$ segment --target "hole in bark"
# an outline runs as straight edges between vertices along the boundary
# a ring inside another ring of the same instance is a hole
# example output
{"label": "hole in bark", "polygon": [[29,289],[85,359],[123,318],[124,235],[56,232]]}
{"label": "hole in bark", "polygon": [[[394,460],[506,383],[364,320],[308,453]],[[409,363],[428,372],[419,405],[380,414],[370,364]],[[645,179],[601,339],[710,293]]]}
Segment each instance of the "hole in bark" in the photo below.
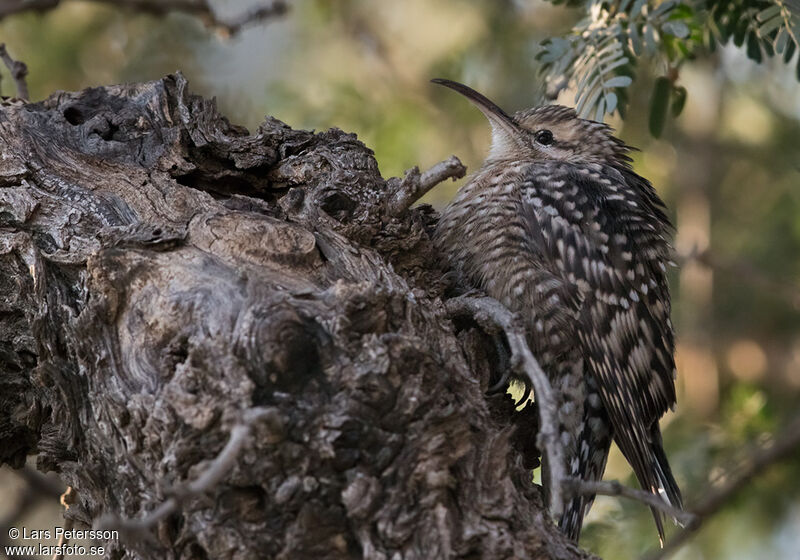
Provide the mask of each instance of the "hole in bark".
{"label": "hole in bark", "polygon": [[192,558],[198,560],[207,560],[208,556],[205,549],[197,542],[193,542],[187,546],[187,556],[185,557]]}
{"label": "hole in bark", "polygon": [[285,195],[281,196],[279,203],[285,208],[294,211],[301,211],[305,197],[305,192],[302,188],[292,187],[294,188],[289,188]]}
{"label": "hole in bark", "polygon": [[205,173],[199,170],[183,175],[176,176],[175,180],[181,185],[218,195],[229,195],[233,193],[248,193],[256,190],[251,183],[239,177],[231,176],[217,178],[209,176]]}
{"label": "hole in bark", "polygon": [[340,221],[348,217],[356,207],[356,202],[340,192],[333,192],[324,197],[320,203],[320,207],[328,214],[332,217]]}
{"label": "hole in bark", "polygon": [[[368,450],[371,446],[372,442],[363,426],[359,423],[348,419],[340,428],[341,434],[335,439],[335,456],[332,461],[333,467],[338,470],[344,471],[354,466],[359,460],[361,456],[361,449]],[[377,453],[379,449],[373,450]]]}
{"label": "hole in bark", "polygon": [[50,254],[54,253],[60,248],[51,234],[44,232],[34,232],[32,235],[37,245],[43,253]]}
{"label": "hole in bark", "polygon": [[160,533],[171,542],[175,542],[184,524],[184,518],[182,514],[176,513],[167,518],[160,526]]}
{"label": "hole in bark", "polygon": [[14,214],[10,212],[4,211],[0,213],[0,224],[13,227],[18,223]]}
{"label": "hole in bark", "polygon": [[189,357],[189,343],[188,336],[184,333],[178,333],[167,345],[162,352],[164,362],[167,371],[173,371],[178,365],[186,362]]}
{"label": "hole in bark", "polygon": [[251,486],[235,487],[222,493],[219,498],[218,505],[225,516],[240,519],[247,522],[258,522],[263,519],[264,511],[267,504],[267,494],[260,486],[250,485]]}
{"label": "hole in bark", "polygon": [[131,418],[130,412],[126,409],[122,409],[119,414],[119,428],[123,428],[127,427],[130,422]]}
{"label": "hole in bark", "polygon": [[86,120],[85,116],[77,108],[73,106],[65,109],[63,114],[66,120],[72,125],[79,125],[83,124]]}
{"label": "hole in bark", "polygon": [[119,126],[110,122],[107,122],[107,127],[100,129],[96,129],[92,131],[105,141],[109,141],[113,140],[116,132],[119,131]]}
{"label": "hole in bark", "polygon": [[279,392],[292,394],[304,391],[308,384],[324,382],[322,359],[319,348],[323,334],[320,326],[310,319],[302,319],[298,321],[296,317],[291,317],[275,330],[276,336],[272,340],[264,341],[260,349],[266,359],[264,369],[254,373],[251,377],[256,384],[253,399],[255,405],[266,405],[274,402],[274,393]]}

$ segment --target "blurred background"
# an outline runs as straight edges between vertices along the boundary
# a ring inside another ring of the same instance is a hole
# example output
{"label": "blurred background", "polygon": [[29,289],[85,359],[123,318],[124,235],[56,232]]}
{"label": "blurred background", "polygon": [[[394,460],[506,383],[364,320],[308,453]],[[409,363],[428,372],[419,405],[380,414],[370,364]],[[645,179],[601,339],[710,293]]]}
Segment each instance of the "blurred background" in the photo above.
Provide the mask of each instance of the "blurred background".
{"label": "blurred background", "polygon": [[[415,164],[425,168],[455,153],[473,171],[480,165],[488,149],[489,129],[481,114],[457,94],[429,83],[430,78],[445,77],[468,83],[511,111],[541,103],[544,90],[535,57],[540,40],[567,32],[582,12],[536,0],[404,0],[398,3],[363,0],[294,0],[287,15],[246,29],[228,38],[205,28],[198,19],[180,13],[161,16],[139,14],[104,3],[65,1],[51,12],[14,14],[0,21],[0,38],[13,56],[28,63],[31,98],[39,101],[57,90],[71,90],[126,81],[154,80],[180,68],[195,93],[217,97],[223,115],[253,129],[269,114],[296,128],[323,129],[337,127],[354,133],[375,152],[383,177],[396,176]],[[783,428],[800,408],[800,90],[792,68],[771,60],[757,66],[736,48],[727,47],[682,67],[679,82],[689,90],[686,108],[657,141],[647,133],[648,104],[653,79],[665,71],[655,62],[640,60],[626,120],[608,119],[625,141],[642,149],[634,155],[636,170],[653,182],[668,206],[677,230],[675,243],[680,264],[671,277],[678,344],[678,408],[662,422],[667,451],[688,505],[724,481],[724,473]],[[681,559],[800,558],[800,455],[761,474],[673,557]],[[649,509],[624,499],[599,497],[590,515],[580,544],[607,559],[635,558],[658,545]],[[0,519],[13,507],[24,484],[7,468],[0,471]],[[61,524],[58,501],[46,501],[29,510],[27,527],[50,527]],[[636,485],[620,452],[613,450],[605,477]],[[213,3],[221,17],[240,14],[256,2],[232,0]],[[440,208],[462,183],[445,183],[436,188],[425,200]],[[2,95],[14,95],[13,83],[3,67]],[[575,92],[566,91],[558,101],[571,106]]]}

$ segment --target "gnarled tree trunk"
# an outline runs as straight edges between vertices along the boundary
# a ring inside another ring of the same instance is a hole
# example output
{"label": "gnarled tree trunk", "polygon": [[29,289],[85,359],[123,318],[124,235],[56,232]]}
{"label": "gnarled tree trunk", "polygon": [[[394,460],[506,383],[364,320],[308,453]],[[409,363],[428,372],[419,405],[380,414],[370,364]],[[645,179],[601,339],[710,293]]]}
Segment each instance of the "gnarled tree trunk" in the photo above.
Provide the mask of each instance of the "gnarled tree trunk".
{"label": "gnarled tree trunk", "polygon": [[[179,74],[155,82],[60,93],[40,103],[2,107],[0,114],[0,461],[18,467],[35,452],[40,470],[52,470],[77,491],[79,502],[67,513],[81,523],[126,527],[121,519],[145,519],[170,500],[175,507],[141,539],[124,531],[109,558],[586,558],[548,520],[524,459],[536,429],[531,414],[515,415],[506,396],[487,400],[483,393],[491,374],[491,342],[469,321],[453,325],[442,304],[450,288],[428,235],[437,217],[429,206],[397,212],[398,180],[382,180],[370,149],[339,129],[316,134],[294,130],[270,118],[252,135],[219,115],[213,103],[188,94],[186,81]],[[201,492],[186,491],[195,482]]]}

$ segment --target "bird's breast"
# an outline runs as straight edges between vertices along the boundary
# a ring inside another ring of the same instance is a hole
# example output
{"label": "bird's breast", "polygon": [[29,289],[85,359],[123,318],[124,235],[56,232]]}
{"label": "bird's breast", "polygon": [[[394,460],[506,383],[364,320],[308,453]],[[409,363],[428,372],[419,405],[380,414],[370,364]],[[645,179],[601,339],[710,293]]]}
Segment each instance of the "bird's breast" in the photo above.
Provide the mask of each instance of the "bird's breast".
{"label": "bird's breast", "polygon": [[531,284],[526,281],[526,276],[535,264],[530,250],[522,217],[522,205],[518,185],[513,182],[492,182],[485,180],[466,185],[443,213],[435,237],[438,248],[458,275],[460,282],[466,286],[481,289],[513,310],[517,310],[524,306],[524,286]]}

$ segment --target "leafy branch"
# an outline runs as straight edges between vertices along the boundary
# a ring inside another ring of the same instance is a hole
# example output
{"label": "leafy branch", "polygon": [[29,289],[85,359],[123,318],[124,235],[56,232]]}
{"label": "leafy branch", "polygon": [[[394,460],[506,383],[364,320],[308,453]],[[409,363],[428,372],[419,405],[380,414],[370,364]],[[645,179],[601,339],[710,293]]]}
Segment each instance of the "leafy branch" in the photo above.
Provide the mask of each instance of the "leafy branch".
{"label": "leafy branch", "polygon": [[[578,22],[566,36],[544,40],[539,57],[551,96],[568,87],[576,90],[575,103],[580,115],[598,120],[616,111],[624,117],[628,100],[627,89],[634,81],[637,57],[648,57],[665,70],[656,81],[651,101],[650,128],[653,136],[660,136],[668,115],[679,116],[685,103],[687,92],[678,82],[681,64],[731,41],[737,46],[745,47],[748,57],[760,63],[766,58],[780,56],[788,64],[800,45],[800,18],[784,0],[666,0],[659,2],[648,0],[588,0],[584,5],[588,15]],[[797,58],[797,76],[800,81],[800,57]],[[567,6],[578,6],[579,2],[568,0]]]}

